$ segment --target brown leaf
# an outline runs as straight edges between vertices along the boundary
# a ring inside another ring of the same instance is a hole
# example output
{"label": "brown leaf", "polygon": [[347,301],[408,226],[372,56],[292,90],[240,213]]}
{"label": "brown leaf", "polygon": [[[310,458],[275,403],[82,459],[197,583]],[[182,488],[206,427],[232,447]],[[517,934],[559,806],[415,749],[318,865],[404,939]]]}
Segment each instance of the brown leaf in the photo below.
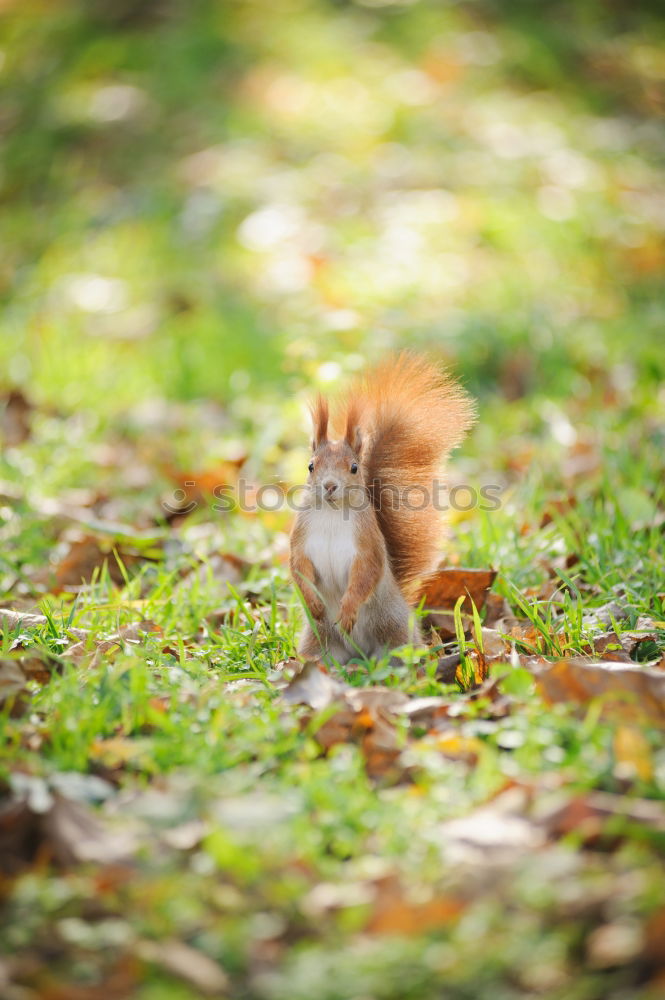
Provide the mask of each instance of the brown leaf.
{"label": "brown leaf", "polygon": [[3,607],[0,611],[0,629],[5,633],[13,633],[19,628],[25,629],[36,628],[43,626],[47,624],[47,619],[44,615],[27,612],[17,611]]}
{"label": "brown leaf", "polygon": [[644,954],[646,959],[653,965],[662,966],[665,953],[665,906],[661,906],[658,910],[651,914],[646,925]]}
{"label": "brown leaf", "polygon": [[348,686],[332,677],[318,661],[308,661],[283,691],[282,698],[288,704],[305,704],[317,711],[324,709],[342,696]]}
{"label": "brown leaf", "polygon": [[10,699],[14,699],[24,691],[27,678],[20,666],[15,660],[2,660],[0,663],[0,704]]}
{"label": "brown leaf", "polygon": [[137,645],[144,641],[146,634],[154,633],[159,634],[161,630],[160,626],[149,620],[144,620],[138,623],[123,626],[115,633],[102,640],[95,640],[89,635],[65,649],[61,655],[79,665],[84,664],[89,667],[95,667],[105,655],[113,650],[121,650],[127,645]]}
{"label": "brown leaf", "polygon": [[200,951],[176,939],[158,941],[140,941],[137,946],[137,953],[143,960],[160,966],[186,983],[205,996],[219,995],[227,990],[229,983],[227,974],[218,963]]}
{"label": "brown leaf", "polygon": [[503,595],[491,592],[486,595],[485,608],[485,616],[484,625],[487,627],[496,628],[498,620],[511,616],[511,609]]}
{"label": "brown leaf", "polygon": [[15,717],[22,715],[27,705],[27,698],[26,685],[28,681],[36,681],[42,684],[48,683],[52,676],[52,672],[49,668],[47,659],[36,656],[21,656],[14,659],[0,660],[0,705],[7,701],[13,701],[11,715]]}
{"label": "brown leaf", "polygon": [[128,860],[136,848],[135,838],[129,833],[120,829],[109,827],[86,806],[81,803],[70,800],[55,792],[53,805],[45,814],[42,821],[42,834],[56,861],[64,866],[88,862],[104,864]]}
{"label": "brown leaf", "polygon": [[460,596],[467,596],[461,608],[467,612],[471,612],[470,598],[479,610],[483,607],[489,590],[496,577],[496,570],[461,568],[445,568],[437,571],[424,581],[418,599],[425,598],[425,607],[429,610],[453,610]]}
{"label": "brown leaf", "polygon": [[598,636],[593,638],[592,642],[585,644],[581,647],[583,652],[603,657],[603,659],[615,662],[620,662],[629,663],[634,662],[630,655],[630,650],[625,648],[622,642],[613,631],[603,633]]}
{"label": "brown leaf", "polygon": [[[456,638],[456,632],[454,614],[438,611],[432,611],[423,616],[422,623],[424,628],[431,630],[432,634],[431,640],[433,644]],[[462,617],[465,634],[468,634],[471,623],[471,617],[463,614]]]}
{"label": "brown leaf", "polygon": [[462,899],[451,896],[441,896],[421,901],[408,899],[405,895],[399,896],[393,892],[387,894],[379,892],[375,910],[365,928],[366,933],[377,935],[399,935],[412,936],[419,935],[454,922],[465,909],[466,904]]}
{"label": "brown leaf", "polygon": [[399,711],[408,703],[409,699],[407,695],[399,689],[375,686],[371,687],[357,688],[349,687],[345,693],[345,698],[348,704],[357,712],[367,711],[374,717],[381,715],[387,717]]}
{"label": "brown leaf", "polygon": [[437,664],[436,673],[437,679],[444,683],[455,683],[457,673],[457,669],[461,662],[461,655],[458,648],[456,652],[440,657]]}
{"label": "brown leaf", "polygon": [[430,696],[411,699],[400,708],[400,712],[417,725],[431,727],[436,718],[448,718],[450,707],[455,703],[450,699],[439,696]]}
{"label": "brown leaf", "polygon": [[629,656],[632,659],[642,643],[652,643],[658,646],[659,639],[658,632],[665,629],[665,625],[650,618],[645,616],[640,616],[637,621],[633,630],[621,632],[620,637],[620,642],[623,649]]}
{"label": "brown leaf", "polygon": [[[475,622],[472,631],[475,647],[467,652],[467,662],[470,662],[473,672],[473,685],[477,686],[482,684],[488,676],[490,665],[500,662],[504,662],[510,659],[511,652],[510,643],[506,642],[498,631],[490,628],[482,628],[478,637]],[[462,686],[470,686],[461,666],[457,668],[456,678]]]}
{"label": "brown leaf", "polygon": [[483,626],[481,636],[484,656],[488,663],[491,663],[507,659],[511,653],[510,644],[504,640],[499,630]]}
{"label": "brown leaf", "polygon": [[19,612],[12,609],[2,608],[0,611],[0,629],[4,632],[12,632],[19,627],[39,627],[47,624],[47,618],[43,615],[24,612]]}
{"label": "brown leaf", "polygon": [[[584,844],[591,846],[598,845],[604,842],[606,846],[616,846],[629,831],[631,825],[650,829],[659,835],[665,834],[665,809],[661,802],[595,791],[570,798],[563,791],[535,807],[534,818],[550,837],[557,839],[575,833]],[[623,820],[622,828],[617,825],[617,820]]]}
{"label": "brown leaf", "polygon": [[104,544],[101,540],[91,535],[87,535],[70,543],[69,550],[55,570],[53,584],[47,578],[42,581],[49,586],[50,592],[57,594],[64,591],[75,592],[92,580],[94,576],[106,564],[111,581],[117,586],[124,585],[124,576],[114,552],[127,570],[145,559],[143,556],[120,545],[113,546],[112,542]]}
{"label": "brown leaf", "polygon": [[530,647],[537,647],[541,638],[541,634],[528,619],[521,619],[513,616],[509,616],[496,621],[496,631],[513,639],[518,643],[523,643]]}
{"label": "brown leaf", "polygon": [[[237,586],[247,574],[253,564],[231,553],[226,553],[215,553],[199,564],[186,570],[174,587],[172,592],[175,597],[183,597],[193,586],[206,584],[210,578],[220,585],[219,589],[222,594],[228,593],[228,589],[223,585],[227,582]],[[223,614],[228,616],[228,611],[224,609]]]}
{"label": "brown leaf", "polygon": [[614,600],[602,606],[583,616],[583,623],[586,628],[600,625],[607,628],[613,624],[613,621],[620,622],[624,621],[630,617],[631,613],[631,609],[618,601]]}
{"label": "brown leaf", "polygon": [[338,743],[353,742],[361,746],[369,776],[379,778],[390,772],[401,752],[396,731],[397,714],[409,700],[406,695],[395,689],[378,687],[366,688],[353,688],[333,679],[316,663],[308,663],[305,668],[285,690],[283,696],[291,703],[305,703],[319,711],[339,701],[339,709],[318,727],[314,737],[325,752]]}
{"label": "brown leaf", "polygon": [[221,490],[227,489],[237,483],[239,471],[248,457],[244,452],[236,460],[219,462],[209,468],[195,471],[180,470],[172,466],[168,466],[162,470],[176,487],[176,493],[164,498],[165,520],[172,522],[186,517],[196,509],[210,505],[211,497],[218,497]]}
{"label": "brown leaf", "polygon": [[5,480],[0,480],[0,503],[12,505],[22,500],[26,493],[16,484]]}
{"label": "brown leaf", "polygon": [[474,737],[467,737],[457,731],[449,730],[436,737],[433,744],[445,757],[462,760],[469,764],[475,764],[483,749],[482,741]]}
{"label": "brown leaf", "polygon": [[590,967],[596,969],[604,969],[624,965],[636,959],[643,949],[643,938],[642,929],[638,923],[618,920],[612,923],[602,925],[594,929],[590,934],[587,940],[587,961]]}
{"label": "brown leaf", "polygon": [[551,523],[557,517],[564,517],[573,509],[577,506],[577,497],[572,492],[562,496],[554,497],[548,500],[543,509],[543,514],[540,523],[541,528],[545,527]]}
{"label": "brown leaf", "polygon": [[343,707],[318,727],[315,735],[316,741],[322,749],[327,752],[334,745],[353,741],[353,731],[355,720],[355,713],[347,707]]}
{"label": "brown leaf", "polygon": [[475,810],[467,816],[447,821],[441,828],[442,840],[445,856],[452,862],[467,862],[471,864],[483,864],[489,861],[501,863],[520,859],[525,851],[539,848],[545,842],[543,832],[525,815],[528,803],[528,797],[524,790],[517,786],[502,792],[491,802]]}
{"label": "brown leaf", "polygon": [[120,736],[106,738],[92,741],[88,751],[91,761],[100,761],[106,772],[110,772],[144,756],[146,751],[145,743],[139,740]]}
{"label": "brown leaf", "polygon": [[623,718],[645,715],[660,723],[665,725],[665,673],[652,668],[606,661],[592,662],[580,657],[571,657],[551,663],[539,657],[531,657],[525,661],[525,666],[533,672],[538,689],[548,702],[568,701],[585,705],[590,699],[601,696],[610,701],[620,700]]}
{"label": "brown leaf", "polygon": [[11,874],[32,861],[39,855],[45,855],[64,867],[86,862],[109,863],[127,860],[135,850],[137,845],[134,836],[121,828],[109,826],[84,803],[72,800],[39,779],[29,779],[22,782],[25,787],[0,800],[0,870]]}
{"label": "brown leaf", "polygon": [[0,401],[0,431],[7,447],[14,447],[28,440],[31,434],[31,419],[33,407],[20,389],[14,389],[8,393],[4,399]]}
{"label": "brown leaf", "polygon": [[645,781],[652,780],[653,770],[650,746],[641,729],[635,726],[622,725],[617,728],[614,736],[615,776],[628,781],[638,779]]}

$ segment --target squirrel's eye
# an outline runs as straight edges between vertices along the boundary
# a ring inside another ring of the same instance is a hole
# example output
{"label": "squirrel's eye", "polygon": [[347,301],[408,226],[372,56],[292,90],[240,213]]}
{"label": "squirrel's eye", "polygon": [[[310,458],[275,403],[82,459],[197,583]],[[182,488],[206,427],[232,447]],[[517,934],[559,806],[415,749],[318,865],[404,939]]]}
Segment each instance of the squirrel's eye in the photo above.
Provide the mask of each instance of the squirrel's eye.
{"label": "squirrel's eye", "polygon": [[312,460],[309,464],[308,469],[311,474],[314,470],[314,464]]}
{"label": "squirrel's eye", "polygon": [[350,470],[352,474],[356,474],[358,470],[358,466],[355,462],[351,464]]}

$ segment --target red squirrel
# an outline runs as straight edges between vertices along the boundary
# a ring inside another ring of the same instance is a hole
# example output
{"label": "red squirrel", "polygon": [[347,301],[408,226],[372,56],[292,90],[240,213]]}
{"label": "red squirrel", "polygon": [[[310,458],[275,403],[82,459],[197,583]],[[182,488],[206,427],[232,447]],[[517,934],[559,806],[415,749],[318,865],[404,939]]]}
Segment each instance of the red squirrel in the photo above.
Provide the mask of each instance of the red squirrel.
{"label": "red squirrel", "polygon": [[298,651],[302,657],[346,664],[352,657],[377,657],[420,637],[412,620],[412,605],[420,580],[434,569],[439,551],[440,518],[434,495],[441,462],[462,439],[474,419],[474,403],[456,380],[423,357],[406,352],[390,358],[354,384],[330,416],[328,401],[320,395],[312,406],[313,438],[305,502],[299,511],[291,535],[290,564],[292,576],[304,600],[308,614]]}

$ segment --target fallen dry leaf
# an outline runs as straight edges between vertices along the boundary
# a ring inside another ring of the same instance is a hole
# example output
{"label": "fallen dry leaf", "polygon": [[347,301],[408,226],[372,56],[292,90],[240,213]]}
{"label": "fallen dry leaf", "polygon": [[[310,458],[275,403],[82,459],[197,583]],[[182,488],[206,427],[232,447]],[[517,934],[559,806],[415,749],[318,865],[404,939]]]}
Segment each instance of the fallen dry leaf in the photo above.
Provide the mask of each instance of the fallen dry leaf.
{"label": "fallen dry leaf", "polygon": [[0,609],[0,628],[5,633],[14,631],[18,628],[27,628],[25,629],[40,627],[47,624],[47,619],[44,615],[26,612],[21,612],[6,608]]}
{"label": "fallen dry leaf", "polygon": [[643,945],[642,927],[636,922],[627,922],[616,921],[596,928],[591,932],[586,942],[587,960],[590,967],[596,969],[604,969],[627,964],[637,958],[642,951]]}
{"label": "fallen dry leaf", "polygon": [[610,627],[615,621],[619,623],[630,618],[631,613],[631,609],[616,599],[584,615],[582,620],[585,628],[597,626]]}
{"label": "fallen dry leaf", "polygon": [[507,659],[510,654],[510,643],[505,640],[497,629],[487,627],[483,627],[481,633],[481,638],[484,655],[487,662],[490,663]]}
{"label": "fallen dry leaf", "polygon": [[[431,633],[430,641],[433,646],[456,638],[455,618],[453,612],[430,611],[422,619],[423,628]],[[465,635],[469,636],[473,621],[472,616],[462,613],[462,619]],[[456,678],[454,672],[451,680]],[[445,668],[441,668],[447,674]]]}
{"label": "fallen dry leaf", "polygon": [[467,737],[456,731],[451,730],[436,737],[433,744],[445,757],[464,761],[469,764],[475,764],[483,748],[482,741],[474,737]]}
{"label": "fallen dry leaf", "polygon": [[421,726],[431,726],[436,718],[441,717],[448,718],[450,707],[453,703],[450,699],[439,696],[430,696],[410,699],[399,708],[400,713],[408,717],[411,722]]}
{"label": "fallen dry leaf", "polygon": [[524,788],[512,787],[496,796],[492,802],[477,809],[466,816],[448,821],[441,826],[441,840],[445,858],[451,863],[468,863],[474,865],[511,863],[519,859],[524,852],[540,848],[545,842],[545,834],[527,815],[528,796]]}
{"label": "fallen dry leaf", "polygon": [[145,743],[140,740],[118,736],[93,741],[89,748],[88,753],[91,760],[100,762],[105,769],[110,772],[144,756],[146,751]]}
{"label": "fallen dry leaf", "polygon": [[399,689],[375,686],[371,687],[356,688],[350,687],[345,693],[345,700],[357,712],[367,711],[374,716],[378,714],[390,715],[400,711],[409,701],[408,696]]}
{"label": "fallen dry leaf", "polygon": [[583,704],[596,697],[604,697],[608,709],[612,701],[620,703],[623,718],[638,718],[643,715],[665,725],[665,675],[662,671],[639,665],[632,666],[611,661],[589,661],[581,657],[572,657],[551,662],[539,657],[530,657],[523,663],[534,675],[538,689],[549,703],[565,701]]}
{"label": "fallen dry leaf", "polygon": [[405,894],[399,895],[392,889],[385,892],[379,891],[373,913],[364,929],[366,933],[376,935],[397,935],[414,936],[450,924],[459,917],[467,905],[464,900],[451,896],[437,896],[423,901],[410,899]]}
{"label": "fallen dry leaf", "polygon": [[470,597],[478,610],[483,607],[489,590],[493,584],[497,574],[495,570],[460,568],[444,568],[437,571],[424,581],[416,603],[424,598],[424,607],[429,610],[453,610],[459,598],[465,595],[466,599],[462,605],[462,610],[469,613],[471,609]]}
{"label": "fallen dry leaf", "polygon": [[[104,821],[83,802],[67,798],[56,786],[40,779],[16,775],[17,785],[14,791],[0,799],[0,870],[10,874],[19,870],[38,856],[51,858],[57,864],[66,867],[79,863],[93,862],[102,864],[127,861],[136,849],[137,843],[133,834],[117,825],[112,826]],[[84,776],[98,782],[97,778]]]}
{"label": "fallen dry leaf", "polygon": [[26,677],[23,671],[19,665],[15,660],[2,660],[0,663],[0,705],[10,699],[15,699],[25,689]]}
{"label": "fallen dry leaf", "polygon": [[630,655],[630,648],[626,648],[616,634],[612,631],[603,633],[598,636],[593,638],[592,642],[585,644],[581,647],[584,652],[590,655],[600,656],[605,660],[628,663],[634,662]]}
{"label": "fallen dry leaf", "polygon": [[10,714],[14,717],[22,715],[28,705],[26,687],[28,681],[36,681],[41,684],[49,683],[53,674],[48,658],[34,655],[17,656],[16,659],[6,659],[0,660],[0,705],[8,701],[12,702]]}
{"label": "fallen dry leaf", "polygon": [[176,939],[156,941],[140,941],[135,948],[138,956],[145,961],[160,966],[183,981],[205,996],[219,995],[228,989],[229,983],[227,974],[218,963],[200,951]]}
{"label": "fallen dry leaf", "polygon": [[[336,744],[346,742],[358,743],[362,750],[368,775],[373,778],[381,778],[392,772],[402,749],[397,738],[395,710],[396,702],[390,696],[394,693],[389,689],[361,689],[353,693],[360,695],[362,690],[370,691],[373,696],[366,705],[361,697],[356,697],[353,703],[347,702],[334,715],[323,722],[314,735],[317,742],[326,751]],[[384,706],[377,696],[387,692],[388,696]],[[396,778],[402,773],[396,773]]]}
{"label": "fallen dry leaf", "polygon": [[571,492],[565,495],[550,498],[544,506],[542,516],[539,527],[541,528],[545,527],[554,521],[557,517],[565,517],[570,511],[576,507],[578,501],[576,495]]}
{"label": "fallen dry leaf", "polygon": [[41,824],[44,846],[61,866],[90,862],[105,864],[129,860],[137,846],[135,838],[130,832],[111,827],[100,819],[87,807],[81,803],[72,801],[55,792],[52,807],[44,814]]}
{"label": "fallen dry leaf", "polygon": [[639,646],[643,643],[653,643],[657,649],[659,640],[659,631],[665,631],[665,623],[656,621],[646,616],[641,616],[637,621],[633,629],[621,632],[618,636],[615,631],[608,631],[592,638],[585,648],[606,659],[614,661],[631,663],[635,661]]}
{"label": "fallen dry leaf", "polygon": [[227,582],[237,586],[246,576],[253,564],[229,552],[226,553],[214,553],[209,558],[186,570],[173,589],[174,596],[180,597],[191,589],[192,585],[200,584],[204,586],[211,578],[220,585],[220,593],[227,593],[227,588],[223,586]]}
{"label": "fallen dry leaf", "polygon": [[13,389],[0,402],[0,431],[6,447],[14,447],[25,442],[31,436],[31,419],[33,407],[21,390]]}
{"label": "fallen dry leaf", "polygon": [[317,711],[323,709],[341,697],[347,689],[348,685],[332,677],[318,661],[307,661],[302,669],[290,682],[282,693],[283,700],[288,704],[305,704]]}
{"label": "fallen dry leaf", "polygon": [[495,630],[506,637],[508,641],[512,640],[518,644],[531,648],[537,648],[542,639],[542,635],[533,625],[528,619],[523,619],[512,616],[507,616],[497,621]]}
{"label": "fallen dry leaf", "polygon": [[653,913],[648,920],[645,930],[645,939],[644,956],[650,964],[658,966],[662,965],[665,952],[665,907],[661,907]]}
{"label": "fallen dry leaf", "polygon": [[511,616],[511,610],[509,605],[504,596],[496,593],[490,592],[486,594],[485,609],[485,615],[484,626],[492,628],[496,628],[496,624],[501,618],[505,618]]}
{"label": "fallen dry leaf", "polygon": [[572,796],[562,790],[543,801],[535,804],[532,811],[534,819],[551,839],[559,839],[573,833],[587,846],[617,846],[628,832],[630,827],[638,826],[652,831],[662,838],[665,833],[665,808],[661,802],[596,791]]}
{"label": "fallen dry leaf", "polygon": [[222,461],[206,469],[194,471],[180,470],[170,465],[164,467],[162,471],[176,487],[176,492],[165,497],[162,504],[165,521],[171,522],[183,519],[200,506],[209,506],[212,497],[221,497],[220,491],[227,489],[237,483],[239,471],[248,457],[246,453],[242,453],[234,460]]}
{"label": "fallen dry leaf", "polygon": [[159,634],[161,630],[160,626],[149,620],[144,620],[139,623],[123,626],[115,633],[101,640],[94,640],[89,635],[65,649],[62,656],[78,665],[85,664],[89,667],[95,667],[105,655],[113,650],[122,650],[125,645],[139,645],[145,638],[147,634]]}
{"label": "fallen dry leaf", "polygon": [[[330,708],[332,713],[322,720],[313,735],[320,747],[325,751],[340,743],[355,743],[361,747],[369,776],[377,778],[388,776],[409,777],[409,768],[397,763],[404,747],[398,723],[401,718],[417,729],[427,729],[437,738],[431,744],[446,756],[453,757],[472,763],[477,759],[481,746],[479,741],[464,738],[451,728],[451,719],[463,714],[470,704],[486,698],[489,704],[484,714],[489,718],[500,718],[510,714],[512,700],[499,692],[500,678],[492,678],[464,697],[450,698],[438,697],[410,698],[399,689],[379,686],[355,688],[331,677],[319,662],[308,662],[283,690],[282,697],[289,704],[305,704],[317,712]],[[311,714],[303,723],[308,724],[313,720]]]}
{"label": "fallen dry leaf", "polygon": [[93,535],[86,535],[71,542],[67,553],[55,569],[53,576],[44,574],[39,580],[47,584],[51,593],[58,594],[64,591],[77,592],[81,587],[90,582],[105,565],[111,580],[116,586],[122,586],[126,580],[117,559],[122,562],[124,568],[129,569],[147,559],[146,555],[120,544],[114,544],[112,539],[103,541]]}
{"label": "fallen dry leaf", "polygon": [[635,726],[621,725],[615,731],[613,741],[614,754],[616,762],[614,772],[617,778],[630,781],[636,778],[645,781],[650,781],[653,775],[653,766],[650,746],[641,729]]}
{"label": "fallen dry leaf", "polygon": [[[12,609],[2,608],[0,612],[0,631],[5,635],[13,634],[19,631],[42,627],[48,624],[47,618],[43,615],[27,612],[17,611]],[[28,676],[38,678],[39,669],[35,660],[40,659],[37,655],[38,651],[30,649],[29,658],[21,660],[21,665]],[[83,639],[89,634],[87,629],[69,627],[65,630],[68,636]],[[19,639],[14,641],[11,647],[14,650],[25,648]],[[46,657],[42,662],[42,668],[46,670],[47,664]]]}
{"label": "fallen dry leaf", "polygon": [[353,742],[361,745],[368,773],[371,777],[382,777],[391,769],[401,752],[396,730],[397,715],[409,700],[405,694],[396,689],[384,687],[354,688],[331,677],[319,663],[310,661],[283,691],[282,698],[289,704],[305,704],[317,712],[338,704],[338,709],[317,727],[314,737],[325,752],[338,743]]}
{"label": "fallen dry leaf", "polygon": [[471,685],[460,663],[456,672],[456,678],[461,687],[478,687],[485,681],[488,676],[491,665],[501,662],[508,662],[511,657],[511,643],[505,639],[496,629],[482,628],[479,636],[474,622],[471,632],[474,640],[475,646],[467,650],[466,656],[467,662],[471,664],[473,675],[473,681]]}
{"label": "fallen dry leaf", "polygon": [[455,683],[457,675],[457,669],[461,662],[461,655],[458,648],[456,652],[440,657],[437,664],[436,673],[437,679],[444,683]]}

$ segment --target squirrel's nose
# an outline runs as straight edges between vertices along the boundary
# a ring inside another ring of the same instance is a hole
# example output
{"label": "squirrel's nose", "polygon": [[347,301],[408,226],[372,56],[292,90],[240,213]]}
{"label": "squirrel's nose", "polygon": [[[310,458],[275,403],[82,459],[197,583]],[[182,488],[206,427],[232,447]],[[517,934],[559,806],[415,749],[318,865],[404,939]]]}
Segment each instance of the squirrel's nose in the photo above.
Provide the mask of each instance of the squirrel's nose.
{"label": "squirrel's nose", "polygon": [[337,483],[332,480],[326,480],[323,484],[324,490],[328,493],[332,493],[336,489]]}

